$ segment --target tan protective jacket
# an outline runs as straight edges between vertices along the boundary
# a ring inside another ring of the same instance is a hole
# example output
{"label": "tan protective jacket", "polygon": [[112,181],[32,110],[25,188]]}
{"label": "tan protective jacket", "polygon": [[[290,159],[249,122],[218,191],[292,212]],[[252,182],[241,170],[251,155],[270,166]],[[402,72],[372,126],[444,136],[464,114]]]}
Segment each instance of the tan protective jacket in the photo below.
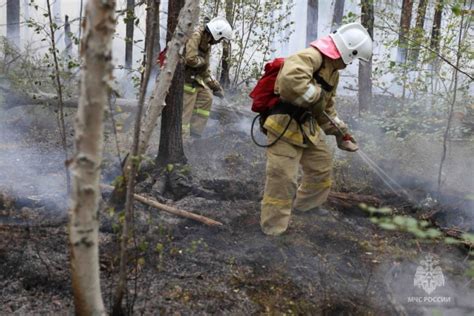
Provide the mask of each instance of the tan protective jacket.
{"label": "tan protective jacket", "polygon": [[204,28],[200,28],[194,32],[186,43],[185,60],[185,83],[190,84],[197,83],[204,87],[206,86],[206,83],[212,79],[209,67],[210,63],[211,48],[210,41],[210,36],[205,32]]}
{"label": "tan protective jacket", "polygon": [[[312,112],[317,124],[325,130],[328,126],[329,120],[323,115],[317,118],[315,113],[312,109],[316,103],[323,102],[325,105],[325,110],[331,117],[336,118],[337,114],[334,105],[335,94],[339,79],[338,69],[341,69],[339,64],[335,61],[322,55],[316,48],[310,47],[298,52],[290,57],[286,58],[283,66],[278,75],[275,87],[275,92],[281,99],[294,105],[305,108]],[[277,136],[281,135],[291,118],[288,114],[275,114],[269,116],[265,122],[264,127],[269,132]],[[307,147],[307,142],[297,122],[293,119],[284,135],[281,139],[292,144],[303,147]],[[307,121],[302,125],[304,133],[313,144],[317,146],[321,130],[318,126],[315,129],[315,134],[311,136],[310,127],[311,122]],[[332,92],[322,93],[322,88],[317,82],[314,76],[316,72],[328,85],[333,86]]]}

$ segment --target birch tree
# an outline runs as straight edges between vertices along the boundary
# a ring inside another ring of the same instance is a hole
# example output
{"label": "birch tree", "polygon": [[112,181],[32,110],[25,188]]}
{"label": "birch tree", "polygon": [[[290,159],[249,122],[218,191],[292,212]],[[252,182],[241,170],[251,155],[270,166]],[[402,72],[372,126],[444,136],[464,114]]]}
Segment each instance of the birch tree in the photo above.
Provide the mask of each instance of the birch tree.
{"label": "birch tree", "polygon": [[20,46],[20,0],[6,0],[7,30],[7,38],[11,44],[13,44],[18,47]]}
{"label": "birch tree", "polygon": [[112,39],[115,29],[115,0],[89,0],[86,7],[84,27],[84,36],[82,40],[80,52],[83,60],[83,67],[81,73],[81,88],[79,104],[75,126],[75,152],[71,163],[72,177],[72,204],[70,210],[69,234],[71,257],[72,283],[76,315],[104,315],[105,311],[100,288],[98,241],[98,207],[100,196],[99,182],[103,143],[103,121],[104,111],[108,98],[109,84],[112,80],[112,53],[111,49]]}

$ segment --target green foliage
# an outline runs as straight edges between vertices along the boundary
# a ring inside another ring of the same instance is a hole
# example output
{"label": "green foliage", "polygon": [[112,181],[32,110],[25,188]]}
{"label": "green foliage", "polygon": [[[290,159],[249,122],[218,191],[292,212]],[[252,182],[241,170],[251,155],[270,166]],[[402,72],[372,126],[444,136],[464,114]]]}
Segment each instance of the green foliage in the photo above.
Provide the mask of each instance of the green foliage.
{"label": "green foliage", "polygon": [[[363,124],[379,128],[386,136],[390,136],[399,141],[403,141],[418,136],[424,136],[429,135],[430,139],[441,141],[444,135],[448,114],[446,110],[450,101],[428,96],[425,98],[404,103],[404,107],[397,103],[388,105],[386,102],[383,110],[371,113],[367,113],[363,119]],[[474,140],[474,125],[462,124],[458,121],[454,121],[450,130],[449,138],[452,140]],[[456,112],[464,113],[469,105],[468,104],[469,99],[466,98],[463,102],[460,102]]]}
{"label": "green foliage", "polygon": [[[30,0],[29,5],[32,9],[38,12],[43,19],[30,19],[26,20],[26,26],[36,34],[41,36],[39,41],[48,45],[42,48],[28,46],[22,51],[15,47],[9,45],[5,38],[1,38],[0,49],[0,70],[8,80],[13,91],[27,92],[34,98],[51,94],[56,94],[57,90],[55,79],[55,70],[54,66],[53,53],[57,55],[60,70],[59,74],[64,97],[70,97],[76,93],[77,85],[77,72],[79,65],[79,60],[57,49],[53,51],[51,27],[54,33],[62,31],[65,26],[53,22],[50,28],[48,9],[38,5],[34,0]],[[68,33],[74,43],[78,44],[78,40],[72,33]],[[43,80],[48,77],[52,80]]]}
{"label": "green foliage", "polygon": [[371,206],[366,205],[368,204],[363,203],[359,205],[360,208],[366,211],[371,215],[377,215],[375,214],[384,215],[388,215],[392,213],[392,211],[391,209],[386,207],[378,208]]}
{"label": "green foliage", "polygon": [[[436,53],[430,50],[431,35],[431,17],[434,11],[429,6],[426,12],[424,29],[417,28],[412,21],[411,30],[399,41],[399,26],[400,18],[398,6],[382,5],[376,6],[376,15],[380,21],[376,26],[376,40],[386,48],[383,56],[375,56],[374,61],[373,84],[384,92],[395,86],[401,87],[403,95],[418,100],[419,105],[426,104],[427,98],[438,111],[446,111],[445,104],[452,101],[453,89],[453,68],[436,55],[441,55],[455,65],[457,56],[459,52],[461,68],[468,72],[472,69],[473,37],[468,36],[467,27],[464,27],[461,44],[458,52],[458,39],[462,17],[465,24],[469,17],[463,10],[463,1],[457,0],[446,0],[444,4],[442,29],[440,35],[440,49]],[[457,93],[463,95],[465,100],[470,99],[468,90],[469,82],[461,80]],[[392,53],[396,47],[398,51],[397,62],[393,61]],[[456,104],[457,111],[463,111],[466,104]],[[392,83],[387,81],[387,68],[393,77]],[[406,51],[407,58],[403,60],[400,55],[400,51]],[[414,6],[413,15],[417,18],[417,12]]]}
{"label": "green foliage", "polygon": [[342,24],[350,23],[354,22],[358,22],[359,20],[359,16],[353,12],[351,12],[351,11],[346,14],[348,15],[344,15],[342,20]]}
{"label": "green foliage", "polygon": [[[384,207],[380,208],[376,208],[362,203],[359,207],[370,214],[370,221],[384,229],[402,231],[410,233],[416,237],[422,239],[438,239],[444,236],[444,233],[440,230],[431,226],[429,222],[425,220],[419,220],[410,216],[402,215],[392,215],[392,209]],[[474,244],[474,235],[472,234],[464,233],[460,240],[449,237],[444,238],[443,241],[450,244],[464,242],[470,244]]]}
{"label": "green foliage", "polygon": [[201,248],[207,249],[208,247],[207,245],[201,237],[200,239],[196,240],[192,240],[190,246],[184,250],[188,253],[191,254],[192,254],[199,250]]}
{"label": "green foliage", "polygon": [[147,251],[149,247],[149,243],[146,241],[145,240],[141,241],[138,245],[138,247],[137,247],[139,251],[143,252]]}
{"label": "green foliage", "polygon": [[454,15],[456,16],[460,16],[462,13],[462,9],[460,4],[458,3],[454,4],[456,5],[451,6],[451,10]]}
{"label": "green foliage", "polygon": [[125,177],[121,175],[119,176],[118,176],[113,180],[112,185],[116,187],[123,187],[125,183]]}
{"label": "green foliage", "polygon": [[[381,228],[386,230],[407,232],[411,234],[416,238],[422,240],[437,240],[449,245],[462,243],[473,246],[474,244],[474,234],[468,233],[463,233],[460,238],[455,238],[447,236],[439,229],[430,225],[429,221],[423,220],[419,220],[410,216],[404,215],[393,215],[391,209],[385,207],[381,208],[377,208],[361,203],[359,207],[370,214],[370,221]],[[474,277],[474,260],[469,260],[469,267],[466,271],[466,275]],[[469,254],[471,258],[473,254],[472,250]]]}

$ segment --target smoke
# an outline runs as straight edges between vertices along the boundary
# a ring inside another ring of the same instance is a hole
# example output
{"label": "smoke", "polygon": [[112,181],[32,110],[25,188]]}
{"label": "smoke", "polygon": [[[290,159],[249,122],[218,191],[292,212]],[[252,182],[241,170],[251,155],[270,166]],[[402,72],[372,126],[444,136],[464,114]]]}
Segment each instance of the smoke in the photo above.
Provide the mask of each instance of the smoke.
{"label": "smoke", "polygon": [[36,124],[43,120],[39,112],[46,110],[38,106],[29,107],[25,106],[14,108],[8,111],[0,110],[2,121],[0,125],[0,189],[6,191],[18,200],[29,201],[31,205],[48,205],[56,210],[67,210],[66,184],[64,163],[65,157],[59,143],[59,136],[56,130],[56,123],[52,112],[50,118],[50,122],[43,124],[54,128],[46,132],[38,130]]}
{"label": "smoke", "polygon": [[[463,139],[449,141],[447,154],[442,177],[441,195],[437,195],[438,187],[438,176],[443,147],[442,138],[446,123],[446,119],[438,110],[447,106],[441,101],[436,101],[427,106],[423,104],[405,104],[405,109],[401,109],[396,105],[389,105],[388,99],[380,96],[376,101],[376,115],[365,115],[361,118],[350,110],[356,106],[352,103],[345,104],[343,98],[339,98],[338,110],[342,118],[348,121],[351,131],[359,142],[359,146],[364,152],[405,190],[415,192],[415,203],[419,205],[430,195],[436,198],[441,204],[450,206],[450,210],[442,210],[441,213],[451,212],[456,208],[455,215],[446,217],[446,226],[452,226],[462,217],[462,228],[474,232],[474,203],[468,199],[474,184],[474,178],[471,171],[474,166],[474,158],[472,154],[472,137],[465,135]],[[352,156],[351,167],[355,169],[368,168],[364,160]],[[338,152],[339,157],[343,159],[348,156],[343,153]],[[397,113],[396,106],[401,113]],[[382,188],[386,188],[381,181]]]}

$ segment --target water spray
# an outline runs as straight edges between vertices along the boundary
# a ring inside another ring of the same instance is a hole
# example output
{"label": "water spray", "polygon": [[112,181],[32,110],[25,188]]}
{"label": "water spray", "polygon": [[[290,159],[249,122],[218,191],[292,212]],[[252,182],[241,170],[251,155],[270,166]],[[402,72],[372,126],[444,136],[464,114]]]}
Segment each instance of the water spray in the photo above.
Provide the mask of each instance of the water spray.
{"label": "water spray", "polygon": [[375,173],[383,182],[390,190],[398,196],[400,196],[400,192],[411,202],[416,202],[414,198],[396,181],[391,177],[378,165],[364,152],[360,148],[357,152],[360,157]]}
{"label": "water spray", "polygon": [[221,102],[221,106],[222,105],[230,111],[234,117],[239,119],[239,121],[241,117],[240,116],[236,111],[236,110],[232,105],[227,99],[224,95],[221,99],[220,97]]}
{"label": "water spray", "polygon": [[[400,190],[406,198],[411,202],[415,202],[413,197],[396,181],[391,177],[378,165],[364,152],[359,148],[357,153],[361,158],[375,173],[390,190],[398,196],[400,196]],[[347,141],[351,141],[352,137],[347,133],[346,134],[324,110],[323,113],[330,122],[339,132],[343,136],[343,140]]]}

